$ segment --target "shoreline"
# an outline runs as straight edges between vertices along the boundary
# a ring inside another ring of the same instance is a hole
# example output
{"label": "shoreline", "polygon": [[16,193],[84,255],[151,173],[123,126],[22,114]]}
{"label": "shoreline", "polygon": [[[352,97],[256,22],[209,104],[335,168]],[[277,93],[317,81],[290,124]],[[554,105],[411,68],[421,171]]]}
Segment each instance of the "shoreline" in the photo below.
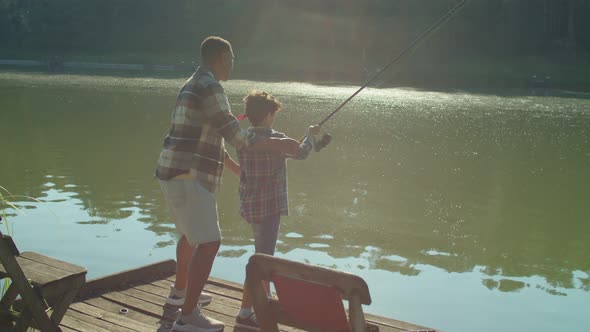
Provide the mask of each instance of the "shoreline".
{"label": "shoreline", "polygon": [[[0,72],[29,73],[35,73],[57,75],[90,75],[135,78],[185,79],[195,70],[194,64],[175,64],[117,63],[53,60],[49,58],[48,60],[10,59],[0,59]],[[530,86],[524,78],[516,80],[500,76],[486,76],[484,80],[473,81],[473,77],[461,76],[454,77],[452,83],[443,80],[424,82],[424,76],[417,79],[385,80],[381,76],[387,76],[387,70],[368,86],[374,88],[404,88],[428,91],[451,92],[464,91],[462,92],[489,94],[491,90],[495,94],[511,96],[516,95],[539,95],[584,98],[590,98],[590,85],[561,87],[552,82],[546,86],[536,87]],[[358,71],[338,72],[327,70],[317,69],[296,70],[292,69],[268,70],[274,66],[246,65],[240,65],[232,75],[232,80],[247,80],[269,82],[296,82],[336,86],[343,85],[360,86],[368,81],[375,74],[367,75]]]}

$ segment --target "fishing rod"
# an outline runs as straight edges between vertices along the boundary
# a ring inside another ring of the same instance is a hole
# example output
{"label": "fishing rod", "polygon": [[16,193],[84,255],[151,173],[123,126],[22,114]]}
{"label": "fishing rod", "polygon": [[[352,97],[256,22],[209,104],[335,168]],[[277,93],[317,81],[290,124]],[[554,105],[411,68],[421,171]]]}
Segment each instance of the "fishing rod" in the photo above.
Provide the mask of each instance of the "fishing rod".
{"label": "fishing rod", "polygon": [[393,59],[384,67],[372,77],[333,111],[317,125],[321,126],[322,125],[341,109],[351,100],[359,93],[365,88],[373,81],[384,72],[394,63],[412,49],[416,47],[430,35],[437,30],[444,23],[451,19],[468,0],[462,0],[445,15],[437,21],[417,38],[397,56]]}

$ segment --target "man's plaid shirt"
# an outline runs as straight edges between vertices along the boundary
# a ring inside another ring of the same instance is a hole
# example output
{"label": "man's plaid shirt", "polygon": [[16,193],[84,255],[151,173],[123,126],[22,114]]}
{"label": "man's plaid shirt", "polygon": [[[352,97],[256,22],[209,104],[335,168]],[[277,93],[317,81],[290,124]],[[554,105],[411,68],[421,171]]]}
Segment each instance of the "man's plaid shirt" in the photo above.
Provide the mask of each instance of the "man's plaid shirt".
{"label": "man's plaid shirt", "polygon": [[210,71],[200,67],[187,81],[181,90],[177,98],[176,106],[172,113],[170,130],[164,140],[163,147],[157,164],[156,177],[161,180],[169,180],[179,175],[188,173],[210,191],[215,192],[219,188],[224,166],[224,139],[238,150],[245,148],[253,143],[254,134],[240,128],[238,122],[231,112],[227,96],[223,88]]}
{"label": "man's plaid shirt", "polygon": [[[237,151],[241,170],[239,187],[240,201],[240,214],[248,223],[261,223],[272,217],[284,216],[288,215],[286,155],[277,153],[254,151],[245,149]],[[287,138],[287,136],[270,128],[251,128],[247,131],[259,137],[268,137]],[[305,159],[311,149],[311,142],[306,141],[300,145],[300,150],[297,156],[289,157],[295,159]]]}

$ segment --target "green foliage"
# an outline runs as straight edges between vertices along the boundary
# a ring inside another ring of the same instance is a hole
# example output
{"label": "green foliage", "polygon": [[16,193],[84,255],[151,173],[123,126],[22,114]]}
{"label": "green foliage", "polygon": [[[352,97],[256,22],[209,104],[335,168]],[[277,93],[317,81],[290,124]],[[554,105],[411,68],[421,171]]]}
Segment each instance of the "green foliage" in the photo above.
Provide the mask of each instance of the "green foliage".
{"label": "green foliage", "polygon": [[[331,0],[178,0],[172,1],[150,0],[107,0],[101,1],[45,0],[26,1],[0,0],[0,41],[3,57],[41,59],[57,54],[71,61],[177,64],[198,63],[198,43],[208,35],[219,35],[231,40],[237,55],[236,75],[246,71],[250,78],[274,76],[313,80],[317,78],[359,81],[391,59],[430,25],[454,6],[459,1],[405,0],[371,0],[353,1]],[[468,5],[413,54],[407,64],[402,65],[395,79],[400,84],[421,84],[439,80],[444,71],[466,71],[461,65],[457,68],[442,68],[440,64],[465,62],[465,68],[488,60],[517,63],[523,58],[532,56],[542,58],[541,62],[554,64],[549,67],[536,67],[526,72],[510,74],[520,80],[563,63],[587,66],[583,59],[590,51],[590,20],[590,0],[468,0]],[[553,77],[564,76],[564,82],[578,82],[584,86],[587,78],[554,72]],[[433,67],[429,75],[421,77],[415,71]],[[498,75],[491,67],[478,70]]]}
{"label": "green foliage", "polygon": [[0,186],[0,222],[4,224],[5,232],[6,234],[10,235],[11,233],[9,222],[8,222],[5,208],[8,207],[13,209],[22,213],[23,212],[8,199],[15,196],[8,191],[4,187]]}
{"label": "green foliage", "polygon": [[[11,233],[5,210],[5,205],[12,208],[18,210],[18,208],[7,199],[3,193],[4,192],[11,195],[4,187],[0,186],[0,223],[4,223],[6,234],[10,235]],[[8,288],[10,284],[10,279],[4,278],[0,283],[0,299],[4,295]],[[0,317],[6,316],[5,313],[0,313]],[[9,312],[6,314],[10,314],[10,310]]]}
{"label": "green foliage", "polygon": [[[311,38],[325,44],[333,43],[342,50],[364,47],[363,40],[372,40],[374,51],[380,51],[378,46],[400,35],[411,38],[428,23],[454,6],[455,1],[407,0],[375,0],[353,1],[330,0],[274,1],[267,0],[245,1],[180,0],[171,2],[158,0],[97,1],[55,0],[20,1],[16,0],[0,0],[0,38],[2,45],[23,47],[27,49],[58,51],[86,50],[107,51],[117,50],[152,51],[166,50],[173,51],[194,50],[203,37],[213,34],[222,35],[235,41],[249,44],[253,40],[264,40],[260,47],[269,48],[298,45]],[[590,42],[587,35],[590,0],[517,0],[509,1],[487,0],[472,0],[448,28],[449,32],[443,43],[470,45],[472,49],[499,50],[516,53],[529,52],[540,52],[554,46],[556,40],[570,40],[583,49],[590,49]],[[332,39],[327,33],[334,29]]]}

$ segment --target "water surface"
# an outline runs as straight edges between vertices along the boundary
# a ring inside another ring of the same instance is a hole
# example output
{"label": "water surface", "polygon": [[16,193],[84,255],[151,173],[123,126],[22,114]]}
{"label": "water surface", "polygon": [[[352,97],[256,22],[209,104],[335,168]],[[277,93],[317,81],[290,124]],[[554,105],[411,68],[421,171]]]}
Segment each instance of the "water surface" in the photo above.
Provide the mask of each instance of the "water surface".
{"label": "water surface", "polygon": [[[368,88],[328,122],[324,128],[335,137],[329,147],[305,161],[289,161],[290,216],[283,219],[276,255],[356,273],[368,282],[373,302],[365,311],[450,331],[529,331],[586,330],[590,328],[590,222],[590,100],[552,97],[509,97],[490,94],[448,93],[410,90]],[[0,73],[0,184],[14,194],[37,198],[40,202],[21,197],[12,198],[25,214],[6,208],[14,237],[21,250],[34,250],[88,267],[90,279],[174,256],[176,236],[153,172],[181,79],[154,79],[7,73]],[[267,89],[283,102],[287,109],[277,116],[276,129],[299,138],[309,124],[318,122],[355,91],[357,87],[244,81],[231,81],[225,84],[235,114],[243,113],[241,98],[252,88]],[[245,263],[254,250],[249,227],[238,215],[237,178],[227,172],[218,199],[223,244],[211,274],[216,277],[243,283]]]}

